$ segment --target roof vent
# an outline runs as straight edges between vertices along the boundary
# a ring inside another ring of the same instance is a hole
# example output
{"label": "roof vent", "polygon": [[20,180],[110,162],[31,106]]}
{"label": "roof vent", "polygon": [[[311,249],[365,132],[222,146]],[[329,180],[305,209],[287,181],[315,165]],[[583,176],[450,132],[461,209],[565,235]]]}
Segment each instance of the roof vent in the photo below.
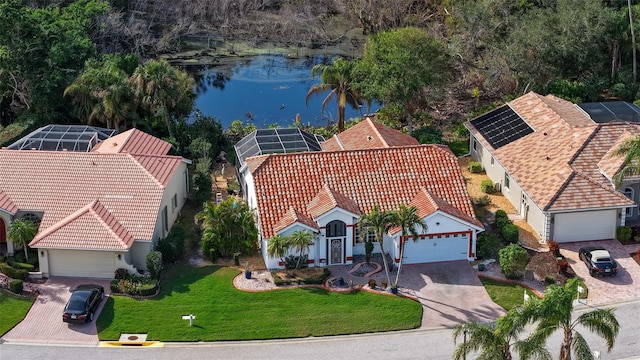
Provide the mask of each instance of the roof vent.
{"label": "roof vent", "polygon": [[368,135],[370,136],[367,136],[367,141],[371,141],[373,139],[372,136]]}
{"label": "roof vent", "polygon": [[550,160],[551,159],[548,155],[546,158],[546,160]]}
{"label": "roof vent", "polygon": [[549,134],[547,132],[543,132],[543,135],[546,136]]}

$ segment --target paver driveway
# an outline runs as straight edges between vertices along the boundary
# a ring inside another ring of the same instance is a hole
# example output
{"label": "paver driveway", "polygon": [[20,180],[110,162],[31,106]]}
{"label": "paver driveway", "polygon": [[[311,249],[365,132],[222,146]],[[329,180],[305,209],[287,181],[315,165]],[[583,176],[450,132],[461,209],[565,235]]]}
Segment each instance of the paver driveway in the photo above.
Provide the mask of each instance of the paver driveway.
{"label": "paver driveway", "polygon": [[505,310],[493,302],[468,261],[452,261],[426,264],[404,265],[399,283],[402,287],[412,289],[423,306],[424,310],[422,321],[422,328],[443,327],[452,327],[464,322],[474,321],[479,322],[486,322],[493,321],[505,313]]}
{"label": "paver driveway", "polygon": [[81,344],[98,344],[98,337],[95,322],[106,301],[102,301],[96,312],[93,322],[85,324],[70,324],[62,322],[62,312],[71,294],[71,290],[83,283],[92,283],[104,286],[106,295],[110,294],[108,280],[60,278],[49,278],[46,283],[40,286],[40,294],[29,311],[25,319],[5,335],[3,339],[8,342],[66,343]]}
{"label": "paver driveway", "polygon": [[[565,257],[576,274],[583,279],[589,291],[587,300],[589,305],[599,305],[616,302],[634,300],[640,298],[640,267],[635,260],[630,257],[629,253],[638,250],[639,245],[622,245],[616,240],[605,240],[601,241],[592,241],[560,244],[560,251]],[[618,273],[616,277],[594,277],[590,276],[587,266],[579,258],[578,253],[578,249],[585,246],[601,246],[608,250],[618,263]]]}

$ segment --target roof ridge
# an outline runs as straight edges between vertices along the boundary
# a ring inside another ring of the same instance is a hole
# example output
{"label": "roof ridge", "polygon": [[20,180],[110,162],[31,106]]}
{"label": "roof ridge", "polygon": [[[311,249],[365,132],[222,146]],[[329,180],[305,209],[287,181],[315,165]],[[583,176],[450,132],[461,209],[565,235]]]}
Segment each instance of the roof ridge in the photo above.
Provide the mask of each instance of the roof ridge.
{"label": "roof ridge", "polygon": [[144,155],[135,155],[126,152],[122,154],[125,154],[131,158],[137,166],[143,170],[161,189],[164,189],[165,187],[155,176],[138,161],[135,157],[136,156],[146,156]]}
{"label": "roof ridge", "polygon": [[118,235],[114,230],[112,226],[107,223],[104,219],[95,209],[97,207],[103,209],[107,212],[106,216],[113,219],[118,224],[123,228],[124,234],[129,236],[129,237],[133,238],[127,228],[123,226],[121,222],[112,214],[110,210],[103,205],[99,200],[96,200],[93,206],[89,207],[89,212],[93,214],[97,219],[107,230],[110,234],[121,241],[128,249],[130,246],[130,244],[127,244],[124,238]]}
{"label": "roof ridge", "polygon": [[60,220],[42,232],[38,233],[32,240],[29,245],[34,244],[38,242],[43,238],[49,235],[63,227],[65,225],[81,216],[83,214],[87,212],[93,207],[95,203],[99,201],[98,199],[94,199],[94,200],[87,204],[70,214]]}
{"label": "roof ridge", "polygon": [[571,173],[559,188],[544,208],[543,211],[548,211],[548,210],[555,202],[556,201],[567,186],[570,181],[575,177],[577,173],[574,169],[570,167],[571,171]]}
{"label": "roof ridge", "polygon": [[325,187],[327,192],[329,196],[331,201],[332,201],[334,206],[338,206],[338,202],[334,195],[333,191],[335,191],[329,186],[328,182],[323,183],[323,187]]}
{"label": "roof ridge", "polygon": [[583,141],[581,145],[574,153],[567,163],[570,167],[574,164],[573,163],[578,157],[582,152],[590,143],[600,131],[602,127],[599,123],[593,130],[589,136]]}
{"label": "roof ridge", "polygon": [[334,137],[341,150],[341,151],[345,151],[344,146],[339,137],[340,134],[334,134],[333,139]]}
{"label": "roof ridge", "polygon": [[372,128],[374,132],[385,146],[385,147],[389,147],[389,145],[384,137],[383,137],[378,128],[377,123],[373,122],[370,118],[367,118],[363,121],[366,121],[371,128],[372,126]]}

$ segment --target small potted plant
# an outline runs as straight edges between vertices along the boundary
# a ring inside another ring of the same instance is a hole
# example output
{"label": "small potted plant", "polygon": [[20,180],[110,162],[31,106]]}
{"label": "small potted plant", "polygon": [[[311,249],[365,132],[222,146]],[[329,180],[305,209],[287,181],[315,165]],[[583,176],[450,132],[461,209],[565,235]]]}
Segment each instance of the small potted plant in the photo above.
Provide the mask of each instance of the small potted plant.
{"label": "small potted plant", "polygon": [[398,293],[398,286],[397,284],[393,284],[392,286],[391,284],[391,292],[392,294],[397,295]]}
{"label": "small potted plant", "polygon": [[250,265],[248,263],[245,267],[245,278],[247,279],[251,279],[252,271],[252,269]]}
{"label": "small potted plant", "polygon": [[338,285],[340,286],[344,286],[345,282],[344,284],[344,280],[341,276],[338,280]]}

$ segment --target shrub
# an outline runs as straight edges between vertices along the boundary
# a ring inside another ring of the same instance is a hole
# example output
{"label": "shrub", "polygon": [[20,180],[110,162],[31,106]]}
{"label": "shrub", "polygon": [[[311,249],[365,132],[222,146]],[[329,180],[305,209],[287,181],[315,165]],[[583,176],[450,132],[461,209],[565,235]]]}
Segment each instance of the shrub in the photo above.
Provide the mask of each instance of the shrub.
{"label": "shrub", "polygon": [[375,279],[369,279],[368,282],[368,284],[371,289],[375,289],[377,285]]}
{"label": "shrub", "polygon": [[499,251],[499,264],[503,274],[510,279],[520,278],[526,267],[528,260],[528,254],[526,250],[517,244],[511,244]]}
{"label": "shrub", "polygon": [[500,231],[507,225],[513,224],[511,220],[507,218],[500,217],[496,217],[495,221],[497,229],[501,230]]}
{"label": "shrub", "polygon": [[113,293],[118,293],[139,296],[148,296],[155,295],[157,291],[158,287],[158,283],[152,279],[140,277],[141,276],[131,275],[127,279],[113,280],[110,283],[110,288]]}
{"label": "shrub", "polygon": [[566,272],[568,268],[568,261],[561,257],[558,257],[557,260],[557,267],[558,273],[566,273]]}
{"label": "shrub", "polygon": [[158,279],[160,272],[162,268],[162,254],[158,251],[150,251],[147,255],[145,260],[147,268],[152,279]]}
{"label": "shrub", "polygon": [[496,220],[500,218],[508,219],[508,215],[505,211],[500,209],[501,210],[497,210],[495,214],[495,218]]}
{"label": "shrub", "polygon": [[23,280],[17,279],[13,279],[9,284],[9,290],[14,293],[16,294],[20,294],[22,292],[23,288]]}
{"label": "shrub", "polygon": [[519,229],[516,225],[512,224],[507,224],[501,228],[501,233],[504,239],[509,243],[513,244],[518,242],[519,238]]}
{"label": "shrub", "polygon": [[10,260],[7,263],[11,266],[17,269],[23,269],[29,271],[34,271],[35,268],[34,265],[27,263],[21,262],[17,262]]}
{"label": "shrub", "polygon": [[0,263],[4,263],[5,262],[5,258],[3,254],[1,252],[0,255]]}
{"label": "shrub", "polygon": [[[120,279],[115,279],[110,282],[110,289],[112,293],[120,293],[119,285]],[[116,271],[117,273],[117,270]]]}
{"label": "shrub", "polygon": [[[166,238],[162,239],[158,242],[157,250],[161,252],[163,261],[170,263],[173,263],[179,260],[182,256],[184,252],[184,242],[185,230],[183,226],[179,224],[175,224],[172,228],[170,234]],[[209,252],[204,253],[209,255]]]}
{"label": "shrub", "polygon": [[369,264],[374,247],[374,245],[372,241],[367,241],[365,244],[365,260],[367,264]]}
{"label": "shrub", "polygon": [[486,206],[490,204],[491,203],[491,199],[486,195],[475,199],[475,201],[476,205],[481,206]]}
{"label": "shrub", "polygon": [[28,278],[29,274],[30,273],[26,270],[22,269],[17,269],[5,263],[0,263],[0,271],[11,278],[16,279],[24,280]]}
{"label": "shrub", "polygon": [[468,166],[468,168],[469,172],[474,173],[479,173],[483,171],[483,169],[481,163],[475,161],[471,161]]}
{"label": "shrub", "polygon": [[114,274],[114,279],[118,280],[125,279],[129,276],[127,275],[129,275],[127,270],[123,268],[117,268]]}
{"label": "shrub", "polygon": [[548,284],[554,284],[556,283],[556,279],[555,276],[551,275],[546,275],[544,279],[545,283]]}
{"label": "shrub", "polygon": [[482,233],[478,237],[476,248],[477,258],[494,258],[498,255],[498,251],[501,249],[501,244],[497,237],[491,234]]}
{"label": "shrub", "polygon": [[482,192],[489,194],[493,193],[495,191],[493,182],[489,179],[484,179],[486,180],[482,180],[480,186]]}
{"label": "shrub", "polygon": [[624,244],[627,244],[631,242],[632,234],[632,230],[630,227],[624,226],[618,226],[616,230],[616,236],[617,240]]}
{"label": "shrub", "polygon": [[381,280],[381,283],[380,284],[382,289],[386,289],[388,284],[389,283],[385,280]]}
{"label": "shrub", "polygon": [[[288,269],[295,269],[298,264],[298,262],[299,256],[294,255],[290,255],[284,259],[285,261],[285,268]],[[300,267],[303,268],[308,266],[308,255],[304,254],[300,260]]]}

